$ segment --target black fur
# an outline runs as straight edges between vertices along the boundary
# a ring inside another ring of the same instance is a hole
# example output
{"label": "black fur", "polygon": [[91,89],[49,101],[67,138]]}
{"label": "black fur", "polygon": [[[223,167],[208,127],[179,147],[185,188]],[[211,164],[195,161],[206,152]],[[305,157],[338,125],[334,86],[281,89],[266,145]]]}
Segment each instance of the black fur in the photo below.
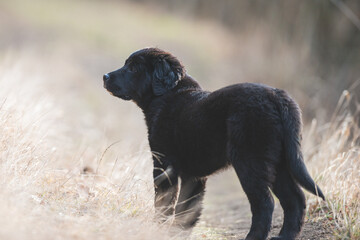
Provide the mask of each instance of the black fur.
{"label": "black fur", "polygon": [[[175,214],[175,222],[185,228],[193,226],[201,215],[201,204],[204,194],[206,177],[219,170],[230,166],[234,167],[243,188],[251,204],[252,218],[252,225],[246,239],[266,239],[271,226],[274,203],[270,190],[278,197],[284,212],[284,224],[277,239],[294,239],[300,231],[303,223],[305,208],[305,197],[299,185],[324,199],[324,195],[309,175],[303,161],[300,144],[301,138],[301,116],[299,107],[285,91],[259,84],[245,83],[229,86],[213,92],[203,91],[197,82],[185,73],[184,67],[173,55],[156,48],[146,48],[133,53],[122,68],[104,75],[104,87],[116,96],[126,100],[132,100],[144,111],[148,132],[149,145],[153,153],[155,188],[155,206],[157,210],[167,216]],[[181,180],[181,188],[178,183],[179,176]]]}

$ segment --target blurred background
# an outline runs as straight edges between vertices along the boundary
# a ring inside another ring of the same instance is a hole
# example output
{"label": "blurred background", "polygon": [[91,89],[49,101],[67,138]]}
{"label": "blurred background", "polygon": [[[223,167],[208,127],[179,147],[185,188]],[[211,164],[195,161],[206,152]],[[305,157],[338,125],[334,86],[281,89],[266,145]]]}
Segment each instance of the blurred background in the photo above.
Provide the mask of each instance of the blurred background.
{"label": "blurred background", "polygon": [[[98,94],[102,89],[101,76],[105,73],[121,66],[129,54],[138,49],[150,46],[155,46],[174,53],[185,65],[189,74],[196,78],[206,90],[213,90],[229,84],[244,82],[259,82],[286,89],[294,96],[301,106],[307,121],[315,117],[325,120],[333,109],[343,90],[348,88],[360,78],[360,2],[355,0],[308,0],[304,1],[286,0],[269,1],[265,0],[227,0],[223,1],[207,0],[186,0],[182,1],[168,0],[98,1],[49,1],[41,0],[23,1],[17,0],[7,1],[1,0],[0,5],[0,58],[26,52],[30,58],[36,58],[39,62],[30,68],[45,70],[52,74],[47,83],[56,85],[65,78],[73,79],[68,94],[84,90],[94,84],[98,87],[91,96],[95,108],[101,108],[101,103],[107,96]],[[114,111],[121,106],[125,107],[129,103],[115,103],[114,99]]]}

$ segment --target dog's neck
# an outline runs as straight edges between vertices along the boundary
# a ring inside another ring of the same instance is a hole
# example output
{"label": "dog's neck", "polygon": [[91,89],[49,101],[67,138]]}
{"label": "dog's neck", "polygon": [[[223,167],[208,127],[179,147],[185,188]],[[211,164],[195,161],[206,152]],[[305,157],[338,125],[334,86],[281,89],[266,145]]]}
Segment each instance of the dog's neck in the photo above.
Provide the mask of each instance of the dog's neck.
{"label": "dog's neck", "polygon": [[198,82],[193,78],[190,75],[186,74],[185,77],[180,80],[177,85],[172,91],[179,92],[185,91],[188,90],[193,90],[202,91],[202,89]]}
{"label": "dog's neck", "polygon": [[[165,94],[160,96],[156,96],[152,93],[145,94],[139,101],[134,101],[142,110],[145,116],[146,122],[149,128],[153,119],[157,116],[163,107],[157,107],[171,103],[170,99],[174,97],[179,96],[180,93],[187,92],[202,91],[202,89],[198,82],[188,75],[187,75],[179,81],[176,87],[175,87]],[[157,106],[156,110],[152,109],[152,105]]]}
{"label": "dog's neck", "polygon": [[153,101],[159,101],[161,99],[165,99],[170,96],[173,96],[179,93],[187,91],[202,91],[201,87],[196,80],[194,80],[191,76],[186,74],[178,83],[175,87],[168,92],[160,96],[158,96],[154,95],[152,91],[148,91],[150,92],[144,94],[139,100],[134,100],[135,103],[141,108],[145,115],[149,107]]}

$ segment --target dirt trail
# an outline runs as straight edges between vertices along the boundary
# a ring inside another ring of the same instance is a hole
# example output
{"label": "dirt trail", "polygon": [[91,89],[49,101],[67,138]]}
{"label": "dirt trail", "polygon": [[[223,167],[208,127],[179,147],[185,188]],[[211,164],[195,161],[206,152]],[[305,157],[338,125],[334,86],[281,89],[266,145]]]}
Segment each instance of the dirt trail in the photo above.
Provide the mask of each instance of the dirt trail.
{"label": "dirt trail", "polygon": [[[234,240],[245,239],[251,225],[251,215],[250,206],[245,194],[242,190],[239,182],[234,172],[232,170],[219,174],[210,178],[207,187],[207,192],[205,196],[203,213],[200,221],[197,227],[199,231],[204,233],[199,236],[195,237],[195,239],[213,239]],[[301,234],[298,239],[304,240],[313,239],[334,239],[330,229],[326,229],[321,222],[316,222],[314,223],[307,221],[304,226]],[[282,225],[282,210],[278,202],[276,202],[273,218],[272,227],[269,237],[276,236]]]}

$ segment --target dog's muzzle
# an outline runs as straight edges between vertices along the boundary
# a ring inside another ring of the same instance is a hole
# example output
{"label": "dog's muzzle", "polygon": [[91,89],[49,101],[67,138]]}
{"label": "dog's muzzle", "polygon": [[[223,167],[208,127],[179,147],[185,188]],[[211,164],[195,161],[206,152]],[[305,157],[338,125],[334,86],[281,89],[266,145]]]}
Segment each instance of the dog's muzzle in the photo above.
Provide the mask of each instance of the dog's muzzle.
{"label": "dog's muzzle", "polygon": [[131,96],[122,94],[120,87],[116,86],[115,84],[111,84],[110,81],[110,75],[108,74],[104,74],[103,77],[103,85],[106,90],[112,95],[116,97],[118,97],[124,100],[130,100],[132,99]]}

